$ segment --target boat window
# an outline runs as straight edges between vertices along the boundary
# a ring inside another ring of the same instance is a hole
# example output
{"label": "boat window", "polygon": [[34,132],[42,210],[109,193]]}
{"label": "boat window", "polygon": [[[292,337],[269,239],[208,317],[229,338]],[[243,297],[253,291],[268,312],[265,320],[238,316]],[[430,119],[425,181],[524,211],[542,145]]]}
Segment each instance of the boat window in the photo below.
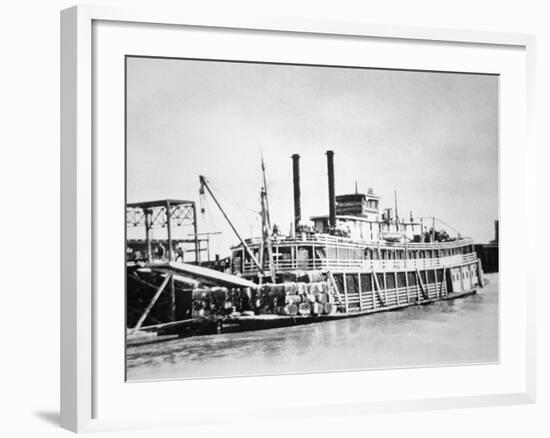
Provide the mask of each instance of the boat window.
{"label": "boat window", "polygon": [[398,273],[397,274],[397,286],[400,287],[406,287],[406,275],[404,272],[400,272]]}
{"label": "boat window", "polygon": [[292,257],[291,252],[291,248],[289,247],[279,247],[278,249],[278,253],[281,260],[290,260]]}
{"label": "boat window", "polygon": [[377,273],[376,275],[377,285],[380,289],[384,288],[384,274],[380,273]]}
{"label": "boat window", "polygon": [[429,270],[431,271],[428,271],[428,283],[432,284],[436,282],[435,279],[435,272],[433,270]]}
{"label": "boat window", "polygon": [[360,292],[359,291],[359,286],[358,281],[359,283],[359,278],[355,275],[346,275],[345,278],[346,284],[346,288],[347,292],[352,294]]}
{"label": "boat window", "polygon": [[395,285],[395,280],[394,273],[386,273],[386,288],[390,289],[395,288],[396,284]]}
{"label": "boat window", "polygon": [[326,255],[325,250],[324,248],[316,248],[315,250],[316,258],[319,260],[324,260],[326,259]]}
{"label": "boat window", "polygon": [[407,272],[408,278],[409,287],[410,286],[415,286],[417,283],[417,276],[415,272],[409,272],[408,274]]}
{"label": "boat window", "polygon": [[300,269],[310,269],[311,267],[310,265],[312,257],[312,246],[297,246],[296,258],[297,268]]}
{"label": "boat window", "polygon": [[368,292],[372,291],[372,274],[368,274],[362,273],[364,274],[360,274],[360,282],[361,290],[364,292]]}
{"label": "boat window", "polygon": [[241,251],[237,251],[232,258],[232,267],[234,272],[237,273],[241,273],[242,271],[242,258],[239,256],[243,253]]}
{"label": "boat window", "polygon": [[420,271],[420,277],[422,281],[423,284],[424,282],[424,286],[427,282],[427,280],[426,271]]}

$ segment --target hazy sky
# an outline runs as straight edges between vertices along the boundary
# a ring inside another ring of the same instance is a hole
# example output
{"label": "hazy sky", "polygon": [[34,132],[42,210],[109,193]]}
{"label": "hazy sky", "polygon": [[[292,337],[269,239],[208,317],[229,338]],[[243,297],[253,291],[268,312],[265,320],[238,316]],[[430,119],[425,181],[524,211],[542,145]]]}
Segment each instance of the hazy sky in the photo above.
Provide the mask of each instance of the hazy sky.
{"label": "hazy sky", "polygon": [[[393,207],[393,191],[397,189],[400,215],[437,216],[480,243],[493,239],[493,222],[498,216],[498,80],[497,76],[419,72],[140,58],[129,58],[127,67],[127,194],[129,203],[170,197],[199,201],[199,173],[206,176],[232,220],[243,235],[260,234],[259,197],[261,181],[260,157],[262,152],[266,163],[272,220],[287,233],[293,216],[292,171],[291,154],[301,154],[302,217],[328,213],[328,203],[325,153],[329,148],[335,151],[336,194],[353,193],[355,180],[361,192],[370,187],[382,197],[382,207]],[[205,216],[199,216],[199,232],[220,231],[224,234],[215,238],[213,250],[227,256],[229,246],[237,240],[211,199],[207,199]],[[174,234],[178,236],[193,231],[187,229]],[[153,237],[164,236],[159,229]],[[128,237],[138,237],[134,230]]]}

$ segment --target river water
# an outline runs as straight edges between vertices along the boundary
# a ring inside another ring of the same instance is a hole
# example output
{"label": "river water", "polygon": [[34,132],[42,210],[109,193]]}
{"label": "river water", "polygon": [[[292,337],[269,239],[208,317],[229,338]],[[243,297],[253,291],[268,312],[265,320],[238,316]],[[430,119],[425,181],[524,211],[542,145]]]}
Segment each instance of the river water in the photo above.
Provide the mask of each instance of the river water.
{"label": "river water", "polygon": [[128,381],[203,377],[281,374],[379,368],[393,368],[498,362],[498,274],[486,275],[491,282],[474,296],[422,306],[413,306],[397,311],[373,314],[360,317],[294,327],[239,333],[193,337],[127,347],[127,377]]}

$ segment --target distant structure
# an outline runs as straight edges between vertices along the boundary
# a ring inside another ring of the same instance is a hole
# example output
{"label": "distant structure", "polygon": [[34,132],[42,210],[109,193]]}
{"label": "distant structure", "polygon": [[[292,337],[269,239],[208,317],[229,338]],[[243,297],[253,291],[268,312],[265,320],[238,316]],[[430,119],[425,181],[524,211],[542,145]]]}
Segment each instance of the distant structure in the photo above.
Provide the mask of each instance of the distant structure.
{"label": "distant structure", "polygon": [[[145,239],[127,239],[127,245],[126,258],[128,262],[145,262],[150,263],[154,261],[182,261],[186,252],[194,253],[194,262],[199,265],[201,260],[200,253],[206,249],[201,247],[201,242],[206,239],[199,238],[197,227],[197,218],[195,202],[191,201],[169,199],[132,203],[126,205],[126,227],[143,227],[145,234]],[[190,226],[194,229],[191,238],[179,239],[173,239],[173,227],[181,227],[183,226]],[[153,227],[165,230],[166,238],[153,239],[152,234]],[[186,247],[190,244],[192,249]]]}
{"label": "distant structure", "polygon": [[486,244],[475,244],[475,250],[481,262],[484,272],[488,273],[492,273],[499,272],[499,220],[494,220],[495,232],[495,238]]}

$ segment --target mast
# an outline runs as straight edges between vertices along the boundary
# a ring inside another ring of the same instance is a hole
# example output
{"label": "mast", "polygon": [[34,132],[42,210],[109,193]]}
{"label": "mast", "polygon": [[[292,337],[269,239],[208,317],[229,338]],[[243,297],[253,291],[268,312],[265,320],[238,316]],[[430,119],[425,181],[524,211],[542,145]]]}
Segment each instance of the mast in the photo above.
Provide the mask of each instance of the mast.
{"label": "mast", "polygon": [[266,178],[265,166],[263,157],[263,153],[261,156],[261,165],[263,180],[263,189],[265,197],[266,211],[266,215],[267,225],[269,229],[271,229],[270,214],[269,203],[267,187]]}
{"label": "mast", "polygon": [[262,154],[261,165],[263,182],[263,186],[261,189],[261,204],[262,226],[262,243],[260,249],[260,264],[264,265],[265,254],[264,252],[267,248],[267,259],[272,281],[274,280],[273,254],[270,235],[271,233],[271,227],[269,205],[266,178],[265,166]]}
{"label": "mast", "polygon": [[222,214],[243,246],[249,255],[256,266],[262,274],[264,274],[264,270],[248,246],[242,238],[229,218],[221,206],[208,185],[204,176],[200,175],[199,177],[201,186],[201,189],[206,188],[208,192],[220,210]]}

